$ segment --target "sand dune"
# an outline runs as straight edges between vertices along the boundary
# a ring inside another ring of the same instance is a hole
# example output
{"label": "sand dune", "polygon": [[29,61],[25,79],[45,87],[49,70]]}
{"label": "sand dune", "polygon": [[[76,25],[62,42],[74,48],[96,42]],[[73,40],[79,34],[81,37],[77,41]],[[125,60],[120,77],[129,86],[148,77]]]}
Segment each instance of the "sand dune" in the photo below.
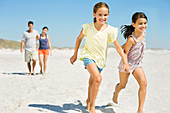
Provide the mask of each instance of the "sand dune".
{"label": "sand dune", "polygon": [[[74,51],[70,49],[56,50],[58,49],[53,50],[53,56],[50,56],[48,60],[47,74],[44,76],[38,74],[39,70],[38,60],[37,62],[36,69],[37,76],[28,76],[28,71],[26,65],[24,61],[24,54],[21,54],[19,50],[0,49],[0,109],[0,113],[87,113],[85,101],[87,97],[87,88],[89,75],[87,71],[84,69],[83,62],[78,60],[74,65],[69,64],[69,59]],[[146,74],[148,83],[146,102],[144,108],[145,113],[170,113],[170,81],[169,83],[170,77],[169,75],[170,71],[170,50],[150,50],[146,50],[144,60],[144,70]],[[103,79],[96,102],[97,113],[136,113],[137,108],[138,104],[137,95],[138,85],[133,76],[129,76],[129,81],[126,89],[121,92],[119,98],[119,105],[113,104],[113,106],[107,106],[107,104],[111,102],[112,95],[115,86],[119,80],[118,72],[117,67],[119,63],[120,58],[115,49],[109,47],[108,54],[108,58],[106,64],[106,68],[103,70],[102,75]]]}

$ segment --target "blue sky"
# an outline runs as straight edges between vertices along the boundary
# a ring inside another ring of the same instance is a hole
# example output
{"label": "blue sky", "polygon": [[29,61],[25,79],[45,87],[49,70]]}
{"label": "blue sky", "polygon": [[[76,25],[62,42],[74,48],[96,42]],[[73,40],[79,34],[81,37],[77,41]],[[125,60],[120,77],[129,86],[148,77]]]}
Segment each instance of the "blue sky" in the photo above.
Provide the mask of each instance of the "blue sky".
{"label": "blue sky", "polygon": [[[0,0],[0,38],[10,40],[21,41],[22,39],[23,32],[28,29],[27,24],[28,21],[31,20],[34,22],[34,29],[41,33],[42,27],[47,26],[49,27],[48,35],[49,33],[52,45],[52,46],[61,47],[74,47],[76,39],[80,32],[82,28],[81,24],[89,23],[93,22],[93,6],[98,2],[104,2],[108,4],[110,8],[110,15],[108,19],[108,24],[112,25],[112,26],[120,28],[121,25],[127,24],[131,24],[131,18],[134,13],[139,11],[143,12],[147,15],[148,19],[148,24],[146,40],[147,42],[147,48],[161,48],[170,49],[170,33],[169,35],[170,30],[169,25],[170,27],[170,1],[168,0],[108,0]],[[122,36],[119,31],[118,39],[121,45],[126,41]]]}

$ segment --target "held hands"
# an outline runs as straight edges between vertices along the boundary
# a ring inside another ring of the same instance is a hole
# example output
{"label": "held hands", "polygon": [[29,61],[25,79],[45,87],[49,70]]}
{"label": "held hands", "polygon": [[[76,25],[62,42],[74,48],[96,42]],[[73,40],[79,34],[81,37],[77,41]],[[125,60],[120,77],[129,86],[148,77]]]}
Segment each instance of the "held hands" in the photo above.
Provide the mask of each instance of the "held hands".
{"label": "held hands", "polygon": [[73,64],[74,64],[74,63],[77,59],[77,55],[73,55],[70,59],[70,63]]}
{"label": "held hands", "polygon": [[130,67],[128,63],[127,63],[122,66],[124,67],[122,67],[125,72],[129,72],[130,74]]}

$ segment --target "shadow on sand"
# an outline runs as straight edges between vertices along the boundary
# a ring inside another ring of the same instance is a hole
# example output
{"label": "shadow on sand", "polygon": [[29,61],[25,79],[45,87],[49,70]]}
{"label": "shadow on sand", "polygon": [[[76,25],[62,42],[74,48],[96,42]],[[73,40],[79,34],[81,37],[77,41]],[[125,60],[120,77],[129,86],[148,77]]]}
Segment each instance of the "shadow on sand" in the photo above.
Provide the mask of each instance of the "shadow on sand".
{"label": "shadow on sand", "polygon": [[[56,105],[42,104],[31,104],[27,105],[30,107],[40,108],[53,111],[53,112],[62,113],[69,113],[68,109],[69,110],[73,110],[81,113],[89,113],[86,108],[87,107],[83,106],[80,100],[77,100],[78,104],[69,103],[63,104],[63,106]],[[111,108],[105,108],[109,106],[105,105],[102,105],[104,106],[96,106],[96,110],[99,110],[104,113],[115,113],[113,109]]]}
{"label": "shadow on sand", "polygon": [[[8,73],[4,72],[1,74],[6,75],[16,75],[25,76],[30,74],[25,72],[24,74],[24,72],[22,73],[13,72],[15,73]],[[36,73],[36,75],[39,75],[39,73]],[[33,73],[32,76],[34,76]]]}

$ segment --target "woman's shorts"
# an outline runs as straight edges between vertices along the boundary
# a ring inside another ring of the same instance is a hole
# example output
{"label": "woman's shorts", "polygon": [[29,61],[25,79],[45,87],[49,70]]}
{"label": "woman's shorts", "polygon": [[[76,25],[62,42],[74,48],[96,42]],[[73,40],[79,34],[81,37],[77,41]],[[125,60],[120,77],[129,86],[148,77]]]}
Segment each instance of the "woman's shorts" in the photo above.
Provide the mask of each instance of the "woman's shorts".
{"label": "woman's shorts", "polygon": [[49,49],[39,49],[38,51],[38,55],[42,54],[45,55],[49,55]]}
{"label": "woman's shorts", "polygon": [[[96,62],[92,59],[87,58],[83,58],[83,60],[85,68],[86,70],[86,66],[89,64],[94,63]],[[104,68],[100,68],[96,65],[100,73],[102,71],[103,69]]]}

